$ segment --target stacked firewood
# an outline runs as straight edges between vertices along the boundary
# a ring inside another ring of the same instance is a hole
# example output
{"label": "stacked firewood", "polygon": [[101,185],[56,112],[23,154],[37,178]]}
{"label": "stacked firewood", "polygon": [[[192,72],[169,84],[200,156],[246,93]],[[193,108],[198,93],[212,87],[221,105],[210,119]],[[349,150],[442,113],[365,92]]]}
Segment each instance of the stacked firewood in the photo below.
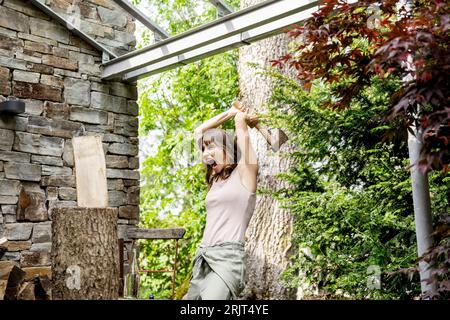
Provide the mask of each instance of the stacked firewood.
{"label": "stacked firewood", "polygon": [[[47,275],[38,275],[28,274],[20,268],[18,263],[14,261],[0,261],[0,300],[51,300],[51,281]],[[3,239],[0,239],[0,256],[4,250],[6,243]]]}

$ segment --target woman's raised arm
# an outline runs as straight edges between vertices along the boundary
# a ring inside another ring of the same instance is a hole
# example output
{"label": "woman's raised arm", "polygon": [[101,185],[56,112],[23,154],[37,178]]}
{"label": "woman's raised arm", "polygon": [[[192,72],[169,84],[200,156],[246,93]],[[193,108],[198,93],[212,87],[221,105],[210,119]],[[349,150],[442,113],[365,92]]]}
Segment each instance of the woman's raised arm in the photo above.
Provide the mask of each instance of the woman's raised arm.
{"label": "woman's raised arm", "polygon": [[195,129],[194,132],[194,137],[198,145],[199,138],[200,140],[205,132],[210,129],[215,128],[219,126],[224,122],[235,117],[235,116],[240,110],[234,106],[233,106],[228,110],[223,112],[206,121]]}
{"label": "woman's raised arm", "polygon": [[242,178],[242,182],[247,189],[251,192],[255,192],[256,188],[256,180],[259,167],[258,165],[257,156],[251,142],[248,127],[249,116],[248,113],[248,108],[244,107],[242,111],[238,112],[235,117],[235,124],[237,139],[237,144],[240,151],[241,155],[238,166]]}

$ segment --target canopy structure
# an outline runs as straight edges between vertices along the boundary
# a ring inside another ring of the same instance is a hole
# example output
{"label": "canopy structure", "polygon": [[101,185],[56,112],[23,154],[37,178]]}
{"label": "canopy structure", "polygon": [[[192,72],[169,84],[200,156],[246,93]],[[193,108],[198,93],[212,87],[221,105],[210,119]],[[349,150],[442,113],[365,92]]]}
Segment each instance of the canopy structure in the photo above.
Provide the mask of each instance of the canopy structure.
{"label": "canopy structure", "polygon": [[119,79],[133,82],[139,79],[223,52],[281,33],[284,29],[309,17],[317,10],[319,1],[311,0],[268,0],[248,8],[234,12],[221,0],[210,0],[219,9],[218,15],[223,17],[209,23],[175,36],[171,36],[149,19],[141,12],[125,0],[113,0],[154,32],[159,41],[151,45],[105,62],[102,74],[102,79]]}
{"label": "canopy structure", "polygon": [[210,3],[216,6],[218,19],[178,35],[171,36],[168,32],[158,25],[127,0],[113,0],[113,1],[154,33],[155,43],[139,50],[118,56],[72,23],[45,4],[45,0],[31,0],[29,1],[60,23],[66,26],[76,34],[95,48],[103,52],[103,67],[102,78],[108,80],[121,80],[133,82],[139,79],[223,52],[281,33],[286,28],[310,17],[318,9],[319,1],[315,0],[268,0],[242,10],[235,12],[222,0],[209,0]]}
{"label": "canopy structure", "polygon": [[155,39],[159,41],[159,40],[169,38],[170,34],[168,33],[149,18],[142,12],[137,8],[127,1],[125,0],[112,0],[115,2],[122,8],[130,14],[145,26],[154,32],[155,36]]}

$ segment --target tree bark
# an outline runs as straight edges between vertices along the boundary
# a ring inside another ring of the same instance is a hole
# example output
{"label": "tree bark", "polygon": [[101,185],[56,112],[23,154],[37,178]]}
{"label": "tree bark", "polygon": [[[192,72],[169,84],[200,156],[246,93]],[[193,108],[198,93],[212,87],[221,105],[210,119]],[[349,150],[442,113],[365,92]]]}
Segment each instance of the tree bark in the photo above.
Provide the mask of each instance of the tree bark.
{"label": "tree bark", "polygon": [[[288,210],[280,208],[280,204],[270,195],[258,195],[255,211],[248,228],[246,235],[247,268],[245,288],[240,297],[244,299],[295,299],[295,290],[285,288],[281,282],[280,275],[290,264],[292,251],[291,238],[293,227],[293,216]],[[258,113],[265,110],[274,85],[269,77],[257,74],[258,70],[247,63],[255,63],[262,66],[268,66],[270,60],[279,58],[287,52],[289,40],[287,36],[284,34],[266,39],[240,49],[238,66],[239,76],[239,83],[242,103]],[[253,128],[250,133],[252,142],[256,151],[260,168],[258,178],[258,189],[276,190],[287,187],[286,183],[274,176],[278,173],[285,172],[292,166],[292,161],[288,158],[280,158],[278,153],[273,154],[269,149],[267,141]],[[241,0],[241,7],[244,8],[262,2],[262,0]],[[284,152],[292,148],[287,142],[280,150]]]}
{"label": "tree bark", "polygon": [[64,299],[117,299],[119,290],[119,270],[117,224],[117,209],[111,208],[86,208],[74,207],[72,208],[54,208],[52,212],[52,254],[53,284],[52,297],[57,300]]}

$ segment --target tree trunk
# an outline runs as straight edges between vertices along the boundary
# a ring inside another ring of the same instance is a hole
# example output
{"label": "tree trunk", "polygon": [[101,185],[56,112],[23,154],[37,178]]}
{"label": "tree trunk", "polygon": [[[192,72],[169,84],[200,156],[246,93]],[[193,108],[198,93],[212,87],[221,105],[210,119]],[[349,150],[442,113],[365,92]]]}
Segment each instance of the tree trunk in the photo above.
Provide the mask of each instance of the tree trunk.
{"label": "tree trunk", "polygon": [[76,207],[72,208],[54,208],[52,212],[52,252],[53,286],[52,295],[54,299],[117,299],[119,290],[118,238],[117,233],[117,209],[111,208],[85,208]]}
{"label": "tree trunk", "polygon": [[[295,299],[295,291],[284,287],[281,283],[280,274],[289,265],[292,248],[291,243],[291,237],[293,226],[293,217],[289,211],[281,208],[278,202],[269,195],[258,195],[255,211],[248,228],[246,235],[247,268],[246,285],[242,295],[243,299]],[[240,49],[238,68],[239,72],[239,82],[242,102],[256,112],[260,112],[266,109],[266,104],[272,93],[273,85],[271,79],[265,76],[256,74],[257,70],[247,64],[254,63],[263,66],[270,65],[269,61],[280,57],[287,52],[288,44],[288,37],[283,34],[266,39]],[[257,154],[260,167],[258,178],[258,189],[265,189],[274,190],[287,187],[285,182],[274,176],[278,173],[287,171],[292,166],[292,161],[288,158],[280,158],[278,154],[271,154],[267,143],[259,133],[253,128],[250,133],[253,145]],[[241,7],[244,8],[263,1],[262,0],[241,0]],[[288,141],[280,150],[284,152],[291,148]]]}

